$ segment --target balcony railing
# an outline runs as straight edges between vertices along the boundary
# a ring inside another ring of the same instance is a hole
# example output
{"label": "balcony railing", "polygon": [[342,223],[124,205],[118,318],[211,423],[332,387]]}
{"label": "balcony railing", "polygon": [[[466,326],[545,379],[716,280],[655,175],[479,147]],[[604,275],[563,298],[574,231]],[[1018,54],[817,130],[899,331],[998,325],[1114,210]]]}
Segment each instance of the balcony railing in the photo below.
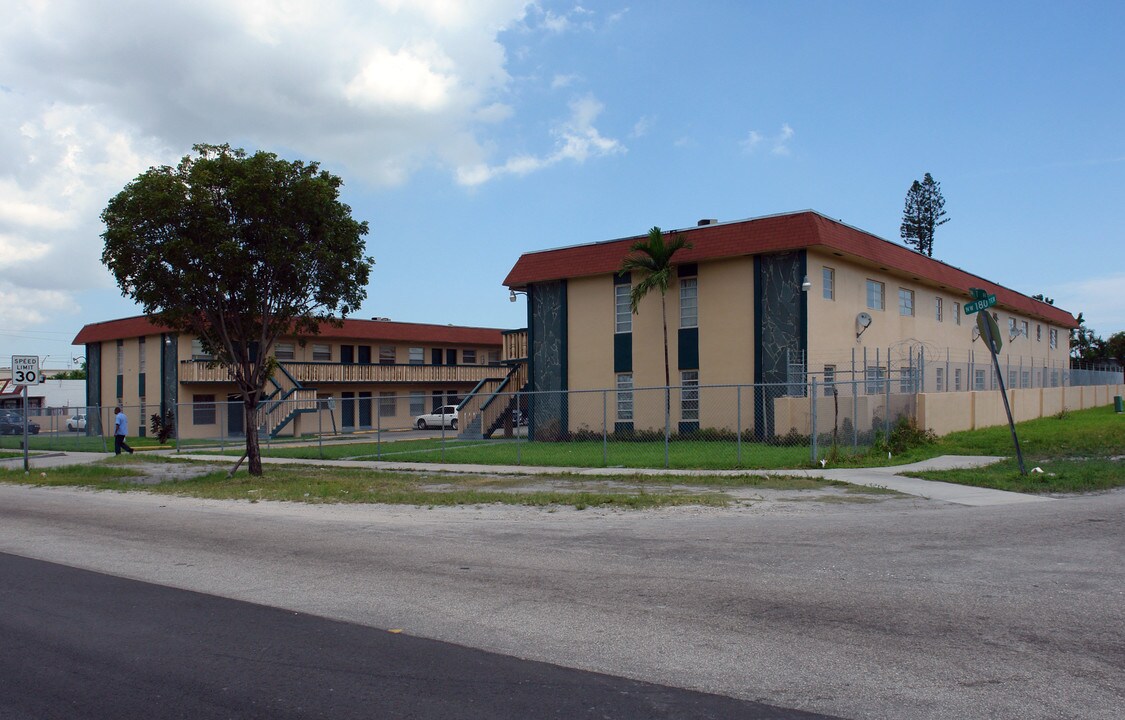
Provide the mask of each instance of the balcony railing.
{"label": "balcony railing", "polygon": [[[486,365],[392,365],[289,362],[281,361],[282,365],[297,383],[307,386],[314,386],[319,384],[384,383],[475,383],[498,374],[498,368]],[[227,369],[219,366],[209,367],[206,361],[181,361],[180,366],[180,383],[231,383],[231,375]]]}
{"label": "balcony railing", "polygon": [[528,359],[528,333],[527,329],[522,329],[518,330],[506,331],[502,334],[503,340],[502,357],[502,361],[506,363],[517,361],[522,361]]}

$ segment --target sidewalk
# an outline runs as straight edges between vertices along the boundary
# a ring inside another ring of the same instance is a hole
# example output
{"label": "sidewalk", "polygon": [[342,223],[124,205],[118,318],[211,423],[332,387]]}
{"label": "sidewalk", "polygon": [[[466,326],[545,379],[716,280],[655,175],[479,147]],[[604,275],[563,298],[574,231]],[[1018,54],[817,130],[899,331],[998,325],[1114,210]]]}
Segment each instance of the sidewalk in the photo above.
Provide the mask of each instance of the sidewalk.
{"label": "sidewalk", "polygon": [[[889,467],[825,470],[810,469],[778,470],[709,470],[602,467],[598,468],[460,464],[452,463],[408,463],[388,461],[368,461],[262,458],[263,464],[300,464],[372,469],[386,471],[464,473],[468,474],[601,477],[626,476],[705,476],[782,475],[835,480],[857,485],[885,488],[915,496],[968,506],[990,506],[1010,504],[1048,502],[1054,498],[907,477],[897,474],[902,472],[977,467],[989,465],[1005,458],[992,456],[943,456],[908,465]],[[181,454],[177,457],[211,462],[232,460],[229,456]]]}
{"label": "sidewalk", "polygon": [[[988,456],[943,456],[904,466],[845,469],[706,470],[675,469],[551,467],[444,463],[409,463],[389,461],[363,461],[275,458],[262,457],[263,464],[328,466],[404,472],[454,473],[498,475],[604,477],[623,476],[703,476],[780,475],[827,479],[859,485],[891,489],[905,494],[967,506],[988,506],[1049,502],[1054,498],[905,477],[899,473],[914,471],[979,467],[999,461],[1004,458]],[[32,455],[29,463],[32,471],[41,471],[45,468],[92,463],[111,455],[103,453],[60,452]],[[214,463],[233,464],[232,456],[160,452],[154,454]],[[0,460],[0,467],[10,471],[23,469],[23,457]]]}

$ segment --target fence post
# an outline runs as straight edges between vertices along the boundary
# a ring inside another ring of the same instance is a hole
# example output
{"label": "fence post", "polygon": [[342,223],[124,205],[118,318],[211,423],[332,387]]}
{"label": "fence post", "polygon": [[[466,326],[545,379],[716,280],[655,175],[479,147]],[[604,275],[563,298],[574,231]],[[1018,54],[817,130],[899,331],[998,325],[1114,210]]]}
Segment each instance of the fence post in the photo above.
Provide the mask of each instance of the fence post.
{"label": "fence post", "polygon": [[885,375],[885,436],[885,441],[889,442],[890,428],[890,388],[891,384],[890,359],[890,354],[888,351],[887,366],[887,371]]}
{"label": "fence post", "polygon": [[322,417],[324,401],[317,399],[315,403],[317,408],[318,424],[318,454],[320,459],[324,459],[323,448],[323,417]]}
{"label": "fence post", "polygon": [[603,466],[608,466],[608,390],[602,390],[603,400]]}
{"label": "fence post", "polygon": [[665,430],[664,453],[664,466],[667,470],[669,466],[669,449],[670,427],[670,387],[665,385]]}
{"label": "fence post", "polygon": [[859,385],[858,381],[853,378],[852,385],[853,393],[852,397],[853,417],[853,451],[858,448],[858,393]]}
{"label": "fence post", "polygon": [[[518,424],[515,431],[516,437],[517,459],[517,465],[521,465],[521,455],[520,434]],[[522,418],[523,416],[522,406],[520,400],[520,394],[517,390],[516,397],[516,406],[520,411]],[[529,431],[531,426],[530,418],[527,419]]]}
{"label": "fence post", "polygon": [[737,454],[737,465],[741,468],[742,462],[742,432],[741,409],[741,384],[736,387],[736,411],[737,423],[736,432]]}
{"label": "fence post", "polygon": [[817,423],[817,382],[815,376],[811,378],[810,407],[811,452],[811,462],[815,464],[818,452]]}
{"label": "fence post", "polygon": [[[381,413],[382,397],[379,398],[375,398],[376,406],[375,410],[376,414],[376,434],[377,456],[377,460],[381,460]],[[396,404],[397,402],[397,395],[396,397]],[[483,419],[482,421],[482,428],[483,426]]]}

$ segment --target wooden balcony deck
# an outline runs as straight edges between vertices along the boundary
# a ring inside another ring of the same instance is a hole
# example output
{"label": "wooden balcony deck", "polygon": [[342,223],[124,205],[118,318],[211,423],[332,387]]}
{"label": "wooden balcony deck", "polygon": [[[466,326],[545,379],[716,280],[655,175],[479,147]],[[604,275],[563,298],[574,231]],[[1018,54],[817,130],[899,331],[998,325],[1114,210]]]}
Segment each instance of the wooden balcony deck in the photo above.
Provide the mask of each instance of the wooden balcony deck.
{"label": "wooden balcony deck", "polygon": [[527,329],[506,331],[502,333],[503,348],[502,349],[502,362],[511,364],[517,361],[526,361],[528,357],[528,333]]}
{"label": "wooden balcony deck", "polygon": [[[313,386],[327,384],[407,384],[476,383],[488,378],[505,376],[508,370],[496,366],[480,365],[395,365],[280,362],[281,366],[302,386]],[[181,361],[179,379],[183,384],[202,383],[230,383],[232,378],[224,367],[209,367],[205,361]]]}

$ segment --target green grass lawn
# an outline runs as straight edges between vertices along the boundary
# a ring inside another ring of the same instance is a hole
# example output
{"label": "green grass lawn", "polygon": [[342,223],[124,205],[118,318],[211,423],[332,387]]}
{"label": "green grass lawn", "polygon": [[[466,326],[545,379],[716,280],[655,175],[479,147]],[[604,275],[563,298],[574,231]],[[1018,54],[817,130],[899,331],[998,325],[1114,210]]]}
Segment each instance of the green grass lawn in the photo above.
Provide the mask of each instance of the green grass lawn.
{"label": "green grass lawn", "polygon": [[[1028,475],[1021,475],[1009,429],[1005,426],[955,433],[940,439],[934,447],[935,454],[982,455],[1007,456],[1008,460],[984,468],[910,474],[921,478],[1028,493],[1066,493],[1099,491],[1125,486],[1125,415],[1117,415],[1111,406],[1082,410],[1017,424],[1016,428]],[[1029,472],[1038,466],[1043,473]]]}
{"label": "green grass lawn", "polygon": [[[225,470],[210,471],[200,464],[159,457],[128,456],[108,459],[93,465],[61,467],[25,475],[21,470],[0,470],[0,481],[41,486],[72,486],[114,491],[136,491],[214,499],[316,503],[376,503],[433,506],[480,505],[494,503],[539,507],[566,506],[577,508],[604,507],[639,509],[687,505],[728,506],[743,502],[725,492],[735,488],[772,489],[798,492],[831,488],[846,490],[847,495],[800,495],[789,500],[813,499],[871,501],[896,493],[884,489],[860,487],[813,478],[769,476],[623,477],[569,477],[545,479],[514,476],[497,477],[463,474],[381,472],[364,469],[305,466],[269,466],[264,477],[255,478],[242,471],[229,479]],[[198,469],[193,477],[153,482],[161,473],[162,464]]]}
{"label": "green grass lawn", "polygon": [[[664,444],[648,442],[611,442],[605,445],[596,441],[550,442],[533,442],[509,440],[489,440],[475,441],[434,439],[373,443],[327,443],[321,446],[263,448],[263,456],[315,459],[384,460],[403,462],[574,467],[614,467],[665,468]],[[668,467],[703,469],[765,469],[802,466],[809,463],[808,447],[782,447],[756,443],[743,443],[739,463],[739,449],[734,442],[677,441],[670,443],[668,450]],[[241,452],[232,450],[227,453],[237,455]]]}
{"label": "green grass lawn", "polygon": [[[752,442],[716,441],[673,441],[668,445],[666,465],[664,442],[609,441],[531,442],[524,440],[502,439],[476,441],[451,438],[444,439],[370,442],[328,442],[303,446],[277,445],[262,448],[264,456],[313,459],[382,460],[418,463],[443,463],[569,467],[595,467],[721,469],[772,469],[821,467],[811,461],[809,446],[782,446]],[[1022,448],[1028,458],[1045,460],[1068,457],[1105,457],[1125,453],[1125,421],[1108,406],[1025,422],[1017,426]],[[900,465],[948,454],[1014,456],[1014,448],[1007,425],[958,433],[939,438],[915,437],[888,459],[886,449],[862,447],[855,451],[849,446],[832,455],[830,447],[820,446],[819,457],[829,459],[829,467],[864,467]],[[241,455],[241,448],[235,445],[225,452],[230,455]]]}

